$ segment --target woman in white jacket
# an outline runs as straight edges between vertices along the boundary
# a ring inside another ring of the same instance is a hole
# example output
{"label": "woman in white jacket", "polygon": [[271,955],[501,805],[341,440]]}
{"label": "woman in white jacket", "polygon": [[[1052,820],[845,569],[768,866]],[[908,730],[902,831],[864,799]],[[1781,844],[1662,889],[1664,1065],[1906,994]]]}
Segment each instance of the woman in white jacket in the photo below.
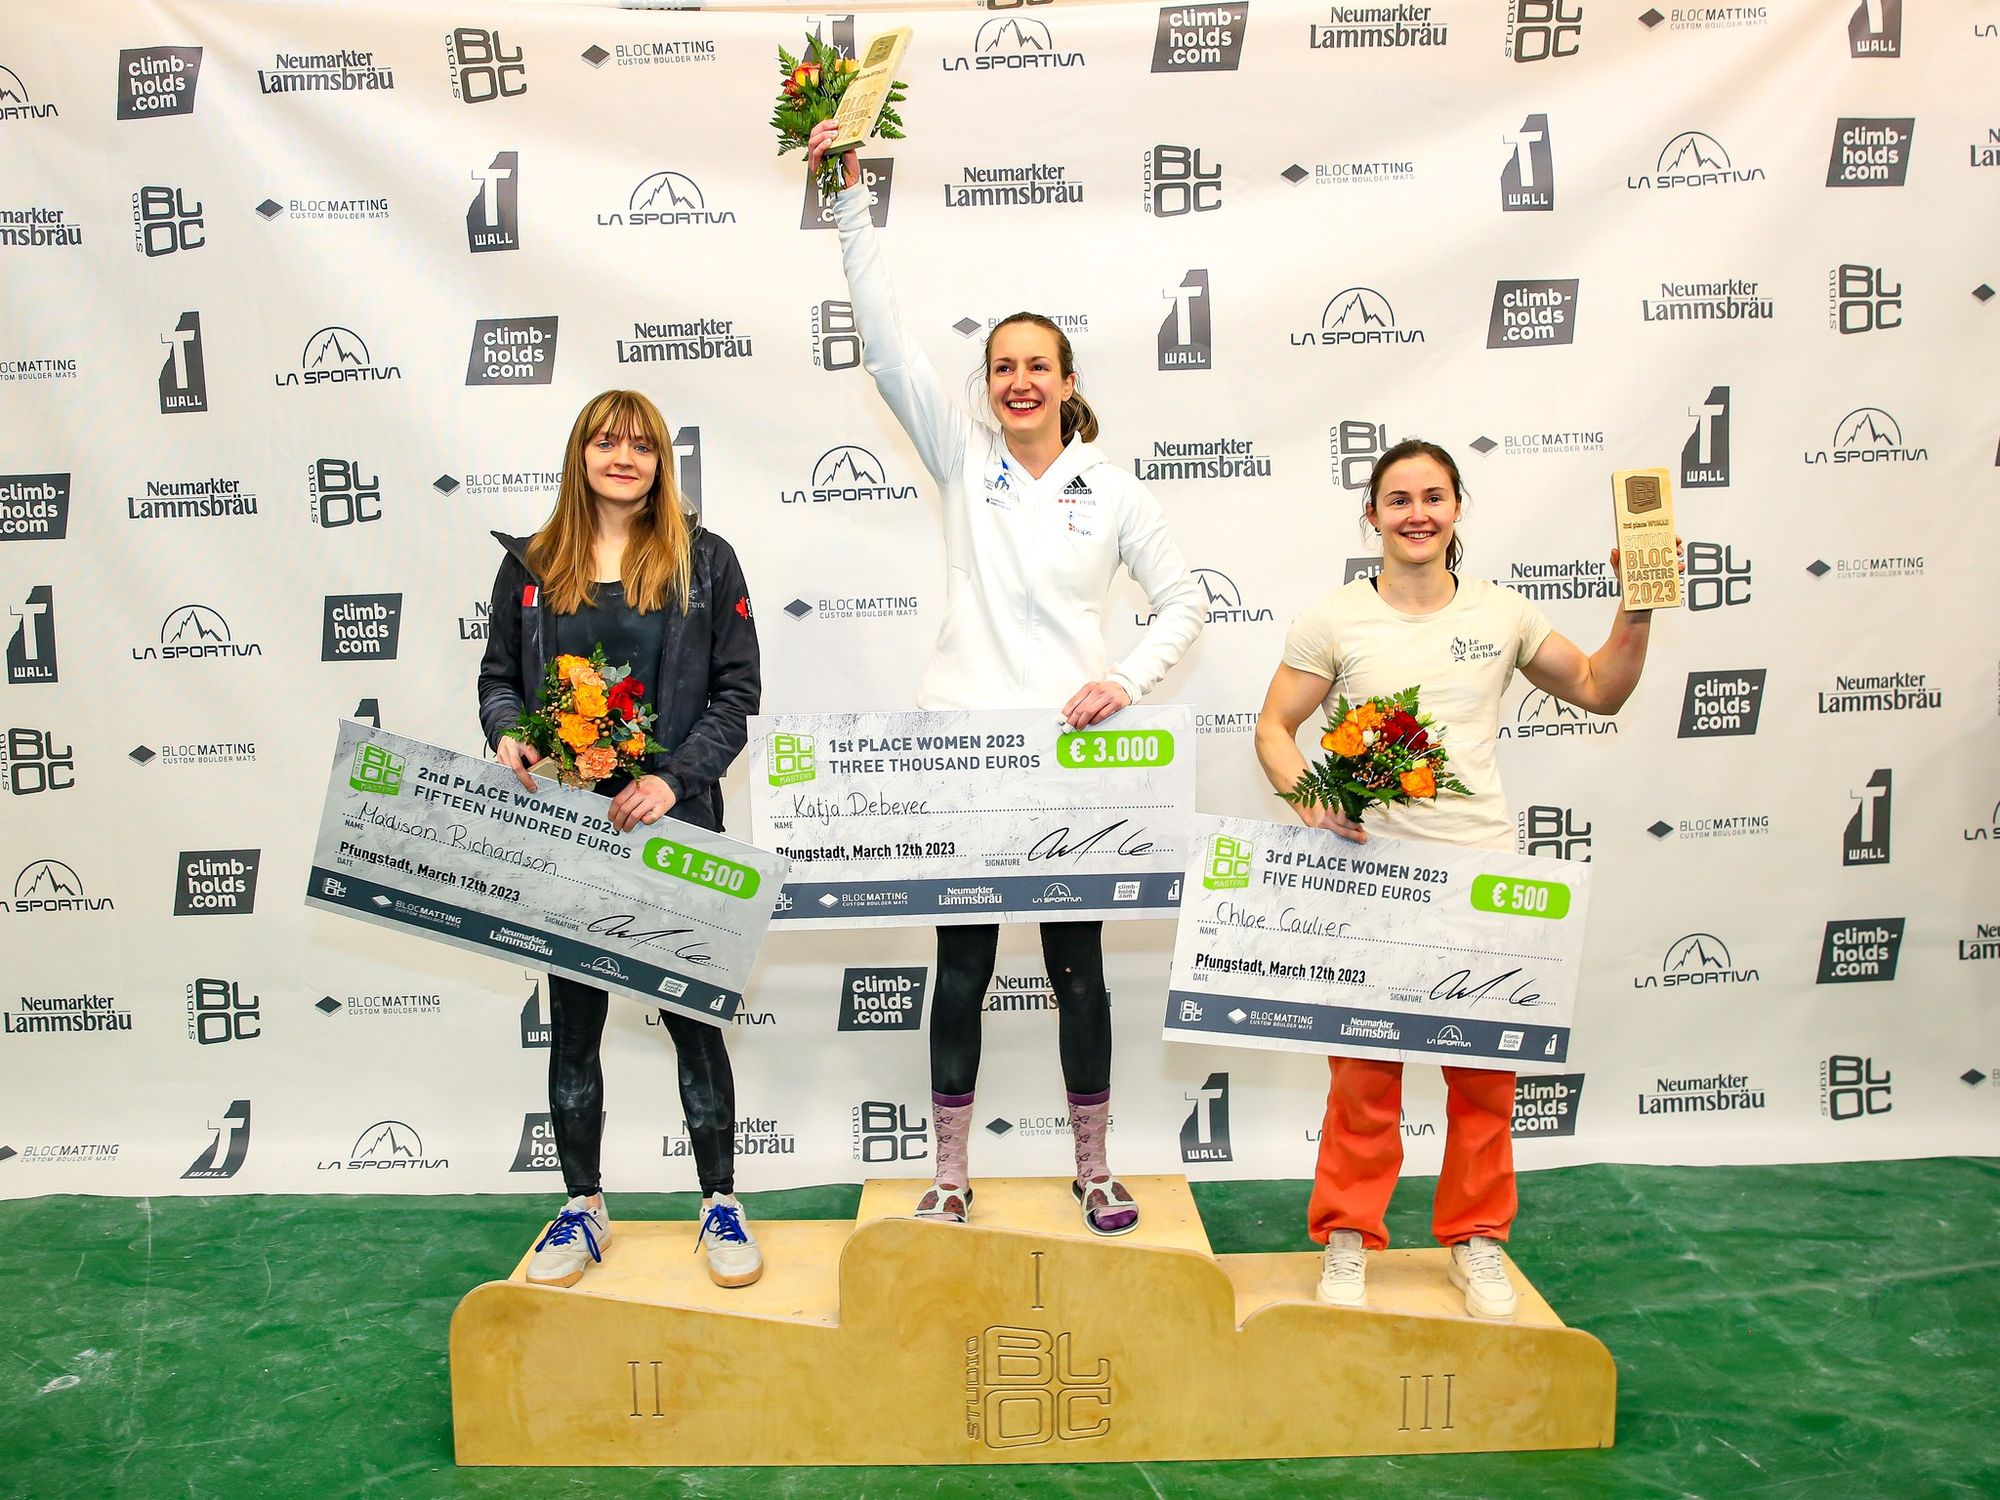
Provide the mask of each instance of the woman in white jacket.
{"label": "woman in white jacket", "polygon": [[[1070,343],[1053,321],[1025,312],[1002,321],[987,337],[984,374],[991,421],[977,419],[959,403],[901,324],[887,271],[874,240],[856,155],[848,152],[835,220],[867,369],[941,491],[947,559],[946,615],[918,695],[922,709],[1056,706],[1074,728],[1097,723],[1146,694],[1180,658],[1205,623],[1205,604],[1156,502],[1140,482],[1091,447],[1099,424],[1077,387]],[[1137,1226],[1138,1206],[1107,1165],[1111,1036],[1099,923],[1041,923],[1042,946],[1059,1013],[1059,1043],[1076,1158],[1075,1194],[1092,1233],[1123,1234]],[[917,1205],[917,1216],[962,1221],[969,1207],[968,1142],[980,1047],[981,1004],[995,964],[997,925],[940,927],[930,1038],[933,1103],[938,1142],[936,1180]],[[1102,631],[1103,600],[1120,564],[1146,590],[1155,616],[1132,651],[1109,663]],[[816,171],[834,130],[828,121],[813,133],[809,165]]]}

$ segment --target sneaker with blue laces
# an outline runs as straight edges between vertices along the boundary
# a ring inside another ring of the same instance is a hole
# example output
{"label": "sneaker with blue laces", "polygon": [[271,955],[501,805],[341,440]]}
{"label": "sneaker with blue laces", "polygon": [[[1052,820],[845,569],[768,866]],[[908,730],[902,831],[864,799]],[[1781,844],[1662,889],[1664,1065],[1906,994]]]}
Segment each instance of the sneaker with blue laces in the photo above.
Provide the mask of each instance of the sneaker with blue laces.
{"label": "sneaker with blue laces", "polygon": [[566,1287],[576,1284],[591,1263],[601,1261],[612,1232],[607,1210],[600,1200],[594,1207],[589,1196],[572,1197],[536,1243],[525,1277],[530,1284]]}
{"label": "sneaker with blue laces", "polygon": [[721,1287],[742,1287],[756,1282],[763,1273],[763,1260],[760,1249],[746,1222],[743,1207],[733,1194],[717,1194],[703,1200],[703,1214],[697,1240],[697,1249],[706,1249],[710,1279]]}

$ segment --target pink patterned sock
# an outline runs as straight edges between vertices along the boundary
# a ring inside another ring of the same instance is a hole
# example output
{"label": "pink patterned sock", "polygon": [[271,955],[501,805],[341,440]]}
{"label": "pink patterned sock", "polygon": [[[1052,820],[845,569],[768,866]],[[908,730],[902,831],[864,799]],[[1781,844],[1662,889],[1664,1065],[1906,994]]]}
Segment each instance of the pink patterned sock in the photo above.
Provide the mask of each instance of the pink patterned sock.
{"label": "pink patterned sock", "polygon": [[1093,1094],[1068,1094],[1069,1115],[1074,1144],[1077,1180],[1086,1185],[1093,1180],[1109,1176],[1106,1141],[1109,1109],[1109,1089]]}
{"label": "pink patterned sock", "polygon": [[932,1098],[937,1144],[935,1182],[960,1189],[969,1187],[968,1152],[974,1094],[951,1095],[933,1091]]}

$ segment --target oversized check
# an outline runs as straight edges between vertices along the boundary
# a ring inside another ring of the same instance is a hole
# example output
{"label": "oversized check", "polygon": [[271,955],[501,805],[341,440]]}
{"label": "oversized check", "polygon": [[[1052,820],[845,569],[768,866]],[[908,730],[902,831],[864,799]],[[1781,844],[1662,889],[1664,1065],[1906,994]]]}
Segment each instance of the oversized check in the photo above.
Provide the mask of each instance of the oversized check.
{"label": "oversized check", "polygon": [[350,721],[342,721],[306,895],[308,905],[580,979],[718,1025],[734,1017],[787,869],[785,859],[675,819],[618,833],[607,819],[605,798],[545,780],[532,795],[501,765]]}
{"label": "oversized check", "polygon": [[1590,865],[1376,836],[1359,845],[1302,825],[1202,816],[1197,819],[1177,932],[1164,1035],[1174,1040],[1534,1071],[1566,1060],[1581,961]]}
{"label": "oversized check", "polygon": [[758,717],[751,721],[750,768],[752,837],[790,858],[793,869],[773,921],[800,928],[1170,917],[1179,900],[1195,795],[1194,720],[1186,706],[1137,706],[1084,730],[1070,731],[1053,708],[991,711],[960,710]]}

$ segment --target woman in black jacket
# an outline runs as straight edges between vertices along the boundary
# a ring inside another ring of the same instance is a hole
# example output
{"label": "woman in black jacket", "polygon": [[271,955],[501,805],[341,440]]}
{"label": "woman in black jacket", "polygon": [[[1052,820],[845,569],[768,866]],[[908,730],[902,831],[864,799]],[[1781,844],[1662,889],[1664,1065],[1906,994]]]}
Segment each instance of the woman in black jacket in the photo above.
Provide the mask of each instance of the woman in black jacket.
{"label": "woman in black jacket", "polygon": [[[608,391],[587,402],[570,431],[555,510],[531,538],[495,535],[506,549],[492,595],[491,630],[479,674],[479,711],[487,742],[531,791],[537,751],[507,733],[527,704],[537,706],[546,665],[559,654],[586,656],[600,643],[612,665],[630,664],[658,713],[653,735],[664,748],[635,780],[618,775],[598,785],[618,832],[671,816],[717,832],[723,826],[719,781],[742,747],[761,692],[758,645],[744,578],[731,546],[685,514],[675,481],[666,423],[653,403],[637,391]],[[548,977],[551,1015],[550,1110],[569,1202],[535,1246],[528,1281],[571,1286],[602,1253],[612,1233],[599,1182],[604,1090],[599,1049],[609,1001],[605,991],[554,973]],[[724,1286],[748,1285],[762,1275],[761,1253],[734,1195],[734,1084],[721,1029],[663,1010],[660,1014],[678,1053],[680,1094],[704,1200],[701,1233],[712,1279]]]}

